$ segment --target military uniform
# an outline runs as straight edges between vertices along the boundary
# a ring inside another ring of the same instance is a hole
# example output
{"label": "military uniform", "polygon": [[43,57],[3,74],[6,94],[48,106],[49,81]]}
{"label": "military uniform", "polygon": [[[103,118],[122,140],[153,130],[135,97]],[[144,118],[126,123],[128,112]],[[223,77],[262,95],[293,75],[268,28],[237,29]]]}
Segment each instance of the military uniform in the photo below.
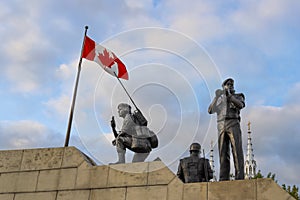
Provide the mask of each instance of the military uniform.
{"label": "military uniform", "polygon": [[[213,101],[210,105],[208,111],[210,114],[217,113],[218,144],[219,148],[220,168],[220,181],[229,180],[230,170],[230,142],[231,145],[234,163],[235,169],[235,179],[244,179],[244,159],[242,145],[242,135],[240,127],[240,110],[245,107],[245,98],[244,94],[240,93],[236,94],[226,94],[223,90],[221,95],[217,95],[218,91],[216,91],[216,96]],[[223,86],[231,79],[229,79],[224,81]]]}
{"label": "military uniform", "polygon": [[[129,149],[135,152],[132,162],[143,162],[148,156],[152,148],[150,139],[146,137],[140,136],[137,133],[137,128],[141,129],[139,124],[136,123],[132,114],[131,113],[131,108],[128,104],[122,103],[118,105],[118,112],[120,117],[124,118],[122,127],[119,133],[115,130],[116,125],[113,117],[112,116],[111,124],[112,130],[116,139],[111,143],[116,146],[116,148],[118,155],[118,161],[115,163],[110,163],[112,164],[125,163],[125,157],[126,149]],[[145,126],[143,130],[146,128]]]}
{"label": "military uniform", "polygon": [[213,173],[210,166],[208,159],[200,158],[197,156],[192,156],[181,159],[179,165],[177,175],[184,183],[203,182],[207,182],[211,179],[213,178]]}
{"label": "military uniform", "polygon": [[127,114],[124,118],[123,124],[121,129],[120,133],[116,139],[116,145],[118,152],[121,152],[126,150],[126,148],[127,148],[135,152],[137,151],[131,147],[133,147],[133,141],[134,139],[138,141],[143,141],[143,145],[142,152],[137,152],[138,153],[149,153],[151,150],[151,146],[150,141],[146,138],[140,138],[137,136],[136,129],[137,124],[135,123],[131,114]]}

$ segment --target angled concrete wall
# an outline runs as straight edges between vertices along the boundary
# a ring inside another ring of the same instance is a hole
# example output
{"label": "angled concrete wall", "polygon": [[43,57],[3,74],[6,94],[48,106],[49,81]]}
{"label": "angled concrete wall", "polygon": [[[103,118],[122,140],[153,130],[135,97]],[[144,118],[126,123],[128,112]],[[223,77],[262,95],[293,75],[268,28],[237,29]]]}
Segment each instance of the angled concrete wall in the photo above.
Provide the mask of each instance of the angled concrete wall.
{"label": "angled concrete wall", "polygon": [[171,200],[189,200],[198,199],[215,200],[220,199],[225,200],[240,199],[259,200],[278,199],[282,200],[287,199],[293,199],[288,193],[283,190],[274,182],[270,179],[265,179],[234,181],[205,183],[199,183],[183,184],[161,161],[138,163],[96,166],[94,162],[74,147],[69,147],[65,148],[28,149],[22,150],[0,151],[0,200],[110,200],[134,200],[139,199],[148,200],[152,199]]}

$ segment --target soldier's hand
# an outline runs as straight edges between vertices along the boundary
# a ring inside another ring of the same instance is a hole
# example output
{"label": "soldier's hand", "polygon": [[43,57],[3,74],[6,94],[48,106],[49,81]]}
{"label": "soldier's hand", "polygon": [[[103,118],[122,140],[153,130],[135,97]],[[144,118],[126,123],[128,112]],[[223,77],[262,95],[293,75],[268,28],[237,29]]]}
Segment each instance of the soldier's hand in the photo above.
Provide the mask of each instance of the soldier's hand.
{"label": "soldier's hand", "polygon": [[215,92],[216,97],[218,97],[222,95],[223,94],[223,90],[219,89],[218,88]]}
{"label": "soldier's hand", "polygon": [[230,98],[231,98],[232,95],[230,90],[228,88],[226,91],[226,96]]}
{"label": "soldier's hand", "polygon": [[114,130],[116,126],[116,124],[114,118],[114,116],[112,116],[111,122],[111,126]]}

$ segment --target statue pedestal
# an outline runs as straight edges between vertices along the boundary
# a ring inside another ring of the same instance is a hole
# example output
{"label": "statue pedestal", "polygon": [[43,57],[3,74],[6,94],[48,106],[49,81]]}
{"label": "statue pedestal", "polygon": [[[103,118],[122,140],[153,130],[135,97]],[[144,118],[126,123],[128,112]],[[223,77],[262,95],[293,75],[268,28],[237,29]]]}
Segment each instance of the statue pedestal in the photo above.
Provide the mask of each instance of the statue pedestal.
{"label": "statue pedestal", "polygon": [[184,184],[161,161],[98,166],[88,157],[74,147],[68,147],[64,148],[53,148],[0,151],[0,200],[7,200],[100,200],[137,200],[141,199],[148,200],[156,199],[163,200],[181,200],[202,199],[209,200],[220,199],[224,200],[241,199],[257,200],[278,199],[288,199],[292,197],[271,179],[260,179],[202,183],[194,183]]}

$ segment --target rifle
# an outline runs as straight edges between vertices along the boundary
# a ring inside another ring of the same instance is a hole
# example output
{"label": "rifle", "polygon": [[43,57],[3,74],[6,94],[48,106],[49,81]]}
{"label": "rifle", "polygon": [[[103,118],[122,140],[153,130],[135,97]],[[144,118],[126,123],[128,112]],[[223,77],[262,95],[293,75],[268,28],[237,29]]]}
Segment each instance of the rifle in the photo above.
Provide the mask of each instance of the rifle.
{"label": "rifle", "polygon": [[111,127],[115,138],[112,142],[112,145],[115,146],[116,144],[116,139],[118,136],[118,134],[115,128],[116,126],[115,120],[113,115],[112,117],[111,122]]}

